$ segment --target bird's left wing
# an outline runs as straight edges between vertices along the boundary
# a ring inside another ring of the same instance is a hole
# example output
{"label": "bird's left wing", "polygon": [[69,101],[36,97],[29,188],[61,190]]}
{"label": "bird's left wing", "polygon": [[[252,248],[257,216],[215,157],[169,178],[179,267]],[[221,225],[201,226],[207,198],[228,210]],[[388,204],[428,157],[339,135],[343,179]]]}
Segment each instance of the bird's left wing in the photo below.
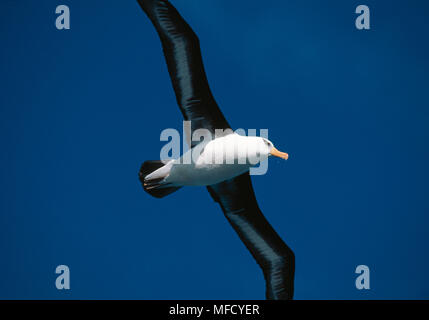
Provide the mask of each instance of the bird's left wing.
{"label": "bird's left wing", "polygon": [[174,7],[167,0],[137,0],[141,7],[150,19],[155,27],[161,40],[164,53],[178,104],[185,120],[191,121],[192,131],[203,128],[209,130],[212,135],[215,133],[215,129],[228,129],[230,127],[219,108],[210,90],[203,65],[198,37]]}

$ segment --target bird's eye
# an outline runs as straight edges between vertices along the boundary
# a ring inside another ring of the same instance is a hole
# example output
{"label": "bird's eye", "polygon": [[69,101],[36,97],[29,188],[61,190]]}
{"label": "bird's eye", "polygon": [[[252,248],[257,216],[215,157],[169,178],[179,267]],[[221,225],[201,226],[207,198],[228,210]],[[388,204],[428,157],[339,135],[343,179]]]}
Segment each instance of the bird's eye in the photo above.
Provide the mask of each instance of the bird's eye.
{"label": "bird's eye", "polygon": [[268,141],[264,140],[265,144],[268,146],[270,146],[270,143]]}

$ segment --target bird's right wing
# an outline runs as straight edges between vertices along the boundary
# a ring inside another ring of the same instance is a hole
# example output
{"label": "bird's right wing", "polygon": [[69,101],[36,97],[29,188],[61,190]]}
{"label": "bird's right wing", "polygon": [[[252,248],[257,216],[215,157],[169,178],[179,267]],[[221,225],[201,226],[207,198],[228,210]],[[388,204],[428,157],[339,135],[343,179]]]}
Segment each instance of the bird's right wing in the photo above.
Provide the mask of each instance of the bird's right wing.
{"label": "bird's right wing", "polygon": [[266,299],[292,299],[294,290],[294,279],[295,259],[293,251],[286,245],[266,219],[260,209],[257,202],[252,185],[249,173],[248,172],[235,178],[207,187],[214,200],[219,203],[226,217],[240,238],[262,269],[266,282]]}
{"label": "bird's right wing", "polygon": [[224,130],[230,127],[215,101],[208,84],[202,60],[198,37],[174,7],[167,0],[138,0],[141,7],[150,19],[155,27],[161,40],[164,53],[178,104],[185,120],[191,121],[192,131],[203,128],[209,130],[212,135],[215,133],[215,129],[220,129]]}

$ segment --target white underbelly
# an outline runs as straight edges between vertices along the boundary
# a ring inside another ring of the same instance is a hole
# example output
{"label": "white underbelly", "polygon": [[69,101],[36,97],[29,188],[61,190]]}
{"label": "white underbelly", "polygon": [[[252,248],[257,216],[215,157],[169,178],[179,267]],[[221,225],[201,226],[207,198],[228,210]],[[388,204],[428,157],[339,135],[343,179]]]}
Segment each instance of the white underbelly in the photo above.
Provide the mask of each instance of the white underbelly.
{"label": "white underbelly", "polygon": [[246,164],[242,165],[236,164],[215,164],[207,166],[197,166],[194,164],[173,164],[169,175],[166,179],[166,182],[176,185],[191,186],[191,185],[198,186],[212,185],[232,178],[248,171],[250,166]]}

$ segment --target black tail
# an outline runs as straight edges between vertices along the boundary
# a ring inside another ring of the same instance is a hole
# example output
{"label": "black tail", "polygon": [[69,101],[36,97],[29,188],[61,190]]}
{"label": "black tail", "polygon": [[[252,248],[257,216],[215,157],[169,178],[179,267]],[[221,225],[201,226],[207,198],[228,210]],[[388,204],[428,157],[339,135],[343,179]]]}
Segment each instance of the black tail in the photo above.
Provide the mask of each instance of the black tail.
{"label": "black tail", "polygon": [[139,172],[139,178],[145,191],[151,195],[157,198],[162,198],[176,191],[182,187],[169,186],[169,184],[164,182],[169,173],[169,169],[166,169],[165,172],[158,176],[150,179],[146,179],[147,176],[156,170],[163,168],[165,164],[161,161],[156,160],[152,161],[145,161],[142,165]]}

